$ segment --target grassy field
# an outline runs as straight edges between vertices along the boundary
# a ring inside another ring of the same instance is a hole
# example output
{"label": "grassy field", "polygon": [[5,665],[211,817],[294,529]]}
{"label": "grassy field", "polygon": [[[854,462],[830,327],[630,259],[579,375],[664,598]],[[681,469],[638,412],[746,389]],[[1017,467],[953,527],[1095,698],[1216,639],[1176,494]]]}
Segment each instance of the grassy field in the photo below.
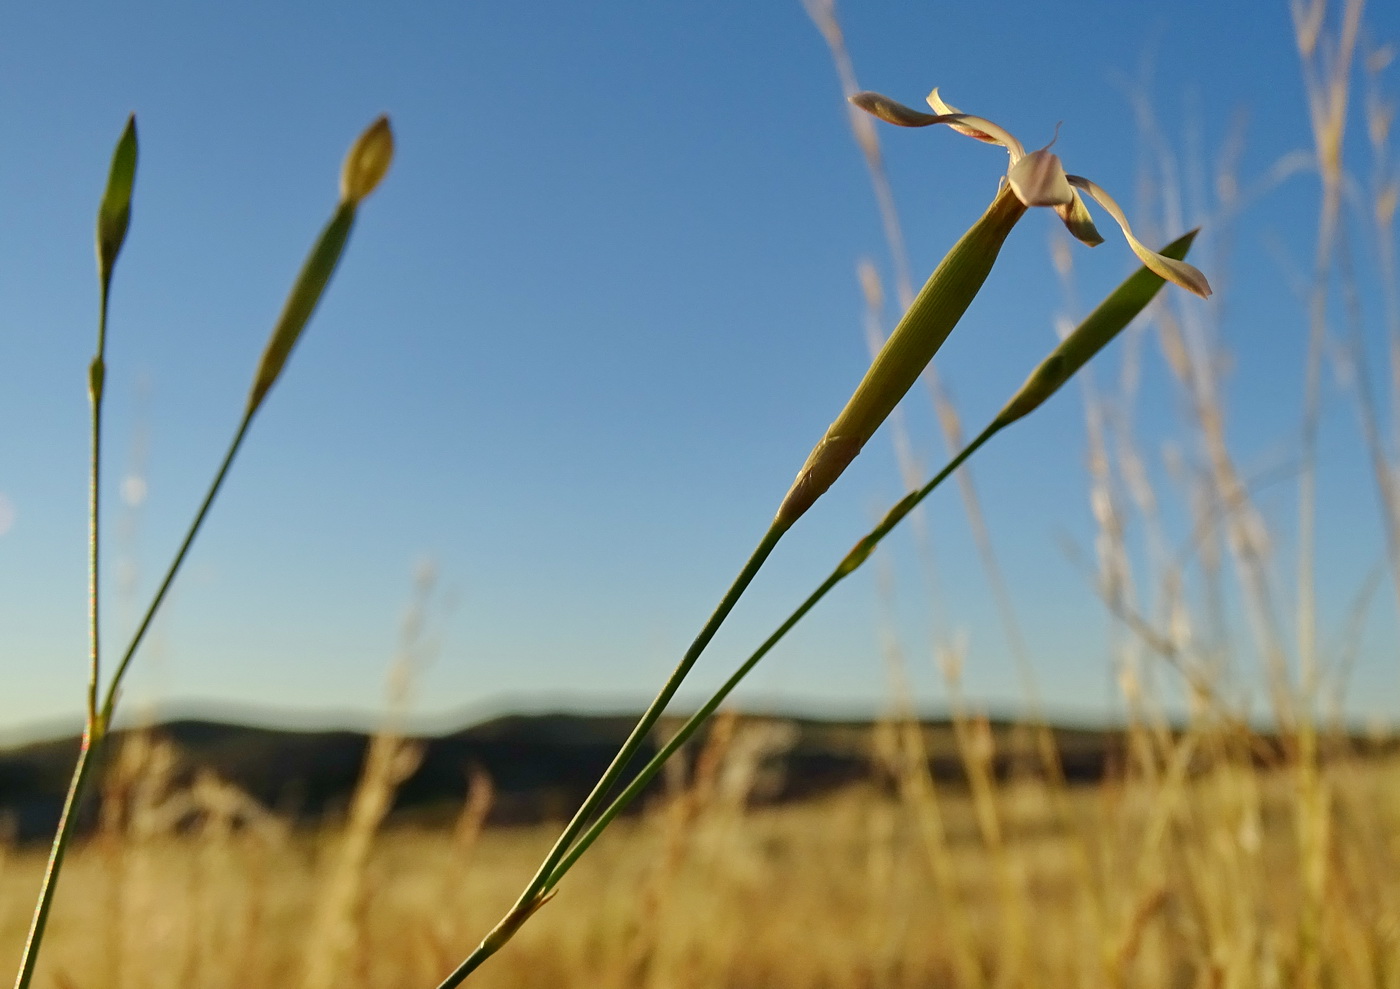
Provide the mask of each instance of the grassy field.
{"label": "grassy field", "polygon": [[[1035,773],[1000,781],[985,771],[994,753],[979,720],[962,721],[963,785],[935,787],[923,736],[907,722],[882,725],[870,781],[818,800],[776,808],[752,803],[772,747],[771,726],[722,722],[687,780],[672,778],[669,795],[609,833],[534,920],[474,978],[478,985],[520,987],[1349,986],[1400,986],[1400,887],[1393,880],[1400,851],[1400,758],[1324,758],[1317,773],[1300,772],[1298,762],[1262,767],[1246,733],[1205,728],[1178,736],[1139,730],[1123,775],[1096,786],[1066,787]],[[342,823],[313,832],[295,830],[211,776],[179,790],[165,785],[173,754],[159,743],[132,743],[108,778],[100,830],[75,851],[37,984],[57,987],[432,986],[505,910],[558,827],[483,828],[491,791],[481,779],[454,821],[382,823],[394,778],[412,763],[412,749],[389,739]],[[43,859],[38,850],[10,850],[0,860],[0,957],[16,957]]]}

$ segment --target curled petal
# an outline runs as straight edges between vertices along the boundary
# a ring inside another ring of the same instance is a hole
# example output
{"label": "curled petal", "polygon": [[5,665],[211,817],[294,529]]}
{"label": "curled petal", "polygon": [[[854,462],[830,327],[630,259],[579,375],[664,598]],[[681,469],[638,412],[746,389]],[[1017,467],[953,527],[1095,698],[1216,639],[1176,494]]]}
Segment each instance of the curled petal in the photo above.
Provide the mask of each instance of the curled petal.
{"label": "curled petal", "polygon": [[1104,190],[1088,179],[1080,176],[1070,175],[1066,177],[1070,184],[1084,191],[1109,213],[1121,228],[1132,250],[1147,268],[1163,278],[1204,298],[1210,297],[1212,291],[1206,277],[1197,269],[1188,263],[1169,258],[1150,250],[1134,236],[1125,215],[1114,199]]}
{"label": "curled petal", "polygon": [[939,116],[954,116],[960,119],[956,122],[946,121],[956,130],[965,135],[984,142],[1003,146],[1008,150],[1013,165],[1025,155],[1024,147],[1014,136],[996,124],[986,119],[963,113],[941,99],[937,86],[926,97],[926,101]]}
{"label": "curled petal", "polygon": [[959,132],[985,142],[1004,146],[1008,151],[1013,165],[1024,157],[1024,149],[1018,140],[997,125],[983,118],[956,112],[941,114],[928,114],[911,108],[879,93],[864,91],[848,98],[852,104],[887,122],[906,127],[922,127],[937,124],[947,124]]}
{"label": "curled petal", "polygon": [[1024,156],[1009,167],[1007,178],[1014,192],[1025,206],[1070,206],[1076,194],[1068,182],[1060,159],[1045,148]]}
{"label": "curled petal", "polygon": [[865,91],[852,95],[849,99],[852,104],[889,123],[907,127],[920,127],[947,122],[945,116],[932,115],[913,109],[879,93]]}
{"label": "curled petal", "polygon": [[1087,209],[1077,191],[1071,188],[1072,199],[1070,203],[1053,207],[1073,237],[1090,247],[1100,245],[1104,240],[1097,230]]}

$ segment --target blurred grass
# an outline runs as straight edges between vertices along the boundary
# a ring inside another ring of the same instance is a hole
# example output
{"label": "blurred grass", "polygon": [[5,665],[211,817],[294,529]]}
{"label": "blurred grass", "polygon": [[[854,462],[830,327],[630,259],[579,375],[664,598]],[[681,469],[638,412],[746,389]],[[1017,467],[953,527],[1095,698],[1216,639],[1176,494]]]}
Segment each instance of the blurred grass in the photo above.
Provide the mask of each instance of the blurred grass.
{"label": "blurred grass", "polygon": [[[883,725],[868,779],[816,800],[770,808],[750,800],[771,758],[792,741],[775,723],[722,718],[688,771],[678,770],[643,816],[616,824],[562,886],[560,893],[474,981],[482,986],[833,987],[890,986],[1287,986],[1299,983],[1306,909],[1294,772],[1257,764],[1239,730],[1201,724],[1162,745],[1144,731],[1130,743],[1143,753],[1137,765],[1098,784],[1061,790],[1032,769],[1006,777],[981,771],[997,742],[983,720],[970,715],[960,723],[965,742],[909,730],[896,718]],[[553,841],[553,825],[481,829],[490,791],[480,779],[453,828],[400,823],[378,834],[360,815],[318,830],[295,830],[210,775],[178,788],[169,784],[176,754],[165,744],[138,736],[108,774],[99,831],[72,853],[69,894],[58,899],[37,985],[67,987],[310,985],[414,987],[432,984],[512,901],[520,880]],[[1400,756],[1356,757],[1339,750],[1319,770],[1332,799],[1328,878],[1316,953],[1320,985],[1394,986],[1400,978],[1400,888],[1391,881],[1400,857]],[[0,857],[0,955],[17,953],[43,857],[36,851],[10,849]],[[337,916],[343,936],[307,938],[309,918],[325,915],[329,876],[343,884],[349,840],[366,850],[354,862],[356,895]],[[967,779],[933,786],[921,755],[945,759],[960,751]],[[396,776],[370,759],[362,786],[390,796]]]}

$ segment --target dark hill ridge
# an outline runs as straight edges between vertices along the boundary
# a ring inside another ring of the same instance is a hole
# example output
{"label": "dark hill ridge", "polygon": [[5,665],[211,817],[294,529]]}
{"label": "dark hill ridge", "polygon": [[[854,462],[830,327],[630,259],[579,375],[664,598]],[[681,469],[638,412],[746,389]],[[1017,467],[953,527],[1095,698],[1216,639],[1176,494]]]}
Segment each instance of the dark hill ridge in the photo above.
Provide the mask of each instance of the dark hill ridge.
{"label": "dark hill ridge", "polygon": [[[550,714],[496,718],[451,734],[413,739],[424,747],[420,765],[398,788],[396,813],[451,813],[464,799],[473,770],[488,773],[494,786],[493,823],[517,823],[566,818],[581,802],[636,723],[633,716]],[[210,771],[281,815],[309,823],[345,808],[362,768],[369,735],[351,731],[300,731],[245,726],[204,720],[174,720],[150,729],[155,736],[171,741],[179,754],[174,780],[187,782],[200,770]],[[743,725],[779,725],[781,739],[764,750],[765,777],[758,799],[791,800],[813,796],[872,775],[874,736],[871,723],[745,716]],[[0,750],[0,816],[22,841],[46,837],[54,830],[78,746],[77,736]],[[1120,762],[1122,734],[1119,730],[1053,728],[1066,777],[1072,782],[1096,782]],[[1024,725],[992,722],[996,772],[1003,777],[1031,761],[1032,744]],[[958,782],[964,777],[950,724],[930,721],[923,726],[932,771],[938,780]],[[656,750],[648,743],[632,768],[639,768]]]}

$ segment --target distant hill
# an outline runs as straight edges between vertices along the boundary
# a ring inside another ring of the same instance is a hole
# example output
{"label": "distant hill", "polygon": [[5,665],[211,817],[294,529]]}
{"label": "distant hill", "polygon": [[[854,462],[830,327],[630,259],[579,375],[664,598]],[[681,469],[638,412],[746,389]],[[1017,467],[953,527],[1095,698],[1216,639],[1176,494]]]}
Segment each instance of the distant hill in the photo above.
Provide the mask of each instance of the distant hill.
{"label": "distant hill", "polygon": [[[488,774],[494,787],[491,821],[504,824],[565,818],[579,805],[626,738],[635,716],[549,714],[500,717],[451,734],[413,739],[424,749],[420,765],[397,790],[396,814],[442,815],[454,812],[464,798],[474,769]],[[199,720],[174,720],[147,730],[173,743],[178,753],[175,780],[187,783],[198,771],[210,771],[284,817],[310,824],[346,807],[362,768],[369,736],[361,732],[281,730]],[[872,723],[748,717],[741,724],[779,726],[759,755],[765,772],[754,798],[769,801],[803,799],[872,775],[875,741]],[[77,736],[0,750],[0,815],[21,841],[45,837],[54,830],[78,746]],[[1117,730],[1053,728],[1066,777],[1072,782],[1097,781],[1119,763],[1123,734]],[[1035,760],[1025,726],[993,721],[994,769],[1002,777]],[[943,721],[923,725],[931,770],[940,781],[960,781],[963,774],[951,726]],[[638,769],[656,750],[648,743],[632,769]],[[84,810],[89,824],[94,816],[91,805]]]}

